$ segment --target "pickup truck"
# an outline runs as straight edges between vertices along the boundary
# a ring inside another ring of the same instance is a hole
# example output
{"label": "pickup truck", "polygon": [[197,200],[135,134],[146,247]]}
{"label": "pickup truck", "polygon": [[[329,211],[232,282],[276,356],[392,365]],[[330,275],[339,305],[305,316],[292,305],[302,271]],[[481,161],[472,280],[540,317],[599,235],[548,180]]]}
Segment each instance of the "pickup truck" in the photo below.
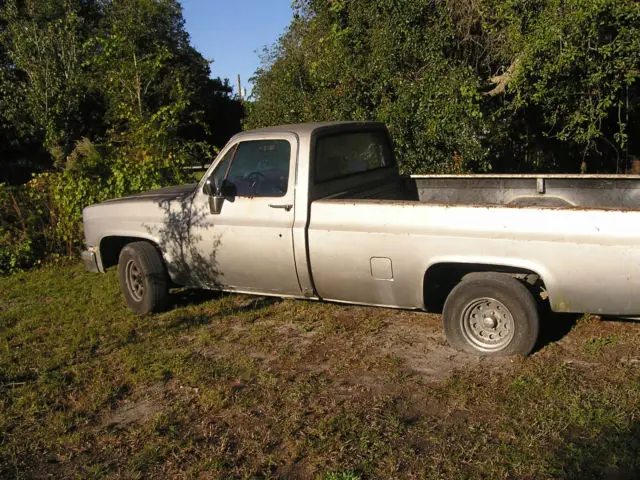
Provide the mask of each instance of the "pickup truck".
{"label": "pickup truck", "polygon": [[140,314],[163,309],[171,286],[182,286],[255,294],[441,312],[446,339],[454,348],[485,355],[527,355],[536,343],[542,311],[579,312],[625,316],[640,316],[640,180],[634,176],[524,175],[400,176],[386,126],[371,122],[332,122],[281,126],[238,133],[226,145],[198,184],[172,187],[108,201],[84,208],[83,217],[87,249],[82,255],[86,268],[97,273],[117,264],[120,286],[129,307]]}

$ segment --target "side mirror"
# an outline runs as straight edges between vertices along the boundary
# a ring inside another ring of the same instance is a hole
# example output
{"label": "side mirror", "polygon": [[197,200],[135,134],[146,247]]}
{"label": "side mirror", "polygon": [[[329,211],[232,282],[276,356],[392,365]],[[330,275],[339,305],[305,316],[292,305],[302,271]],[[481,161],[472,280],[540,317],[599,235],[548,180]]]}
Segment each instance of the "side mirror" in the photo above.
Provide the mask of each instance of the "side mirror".
{"label": "side mirror", "polygon": [[225,198],[221,195],[209,195],[208,199],[209,201],[210,213],[214,215],[220,214]]}
{"label": "side mirror", "polygon": [[221,183],[216,179],[208,178],[205,182],[203,187],[203,191],[206,195],[213,196],[235,197],[237,193],[236,188],[234,184],[224,179]]}
{"label": "side mirror", "polygon": [[216,191],[216,187],[212,184],[212,180],[213,179],[209,178],[205,181],[205,183],[203,187],[203,193],[204,193],[209,196],[214,195]]}
{"label": "side mirror", "polygon": [[209,205],[210,209],[210,213],[215,215],[220,214],[224,200],[225,199],[221,192],[219,187],[213,183],[211,178],[207,178],[203,187],[203,191],[208,197]]}

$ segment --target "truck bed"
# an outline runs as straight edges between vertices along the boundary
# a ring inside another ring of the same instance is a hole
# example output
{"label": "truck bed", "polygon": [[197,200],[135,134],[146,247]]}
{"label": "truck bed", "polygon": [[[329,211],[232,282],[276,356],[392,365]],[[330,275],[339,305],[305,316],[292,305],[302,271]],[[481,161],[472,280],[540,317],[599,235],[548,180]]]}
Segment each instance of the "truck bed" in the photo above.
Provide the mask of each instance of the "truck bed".
{"label": "truck bed", "polygon": [[640,177],[628,175],[623,176],[601,175],[475,175],[453,176],[433,176],[425,175],[410,177],[410,188],[414,189],[420,202],[447,205],[485,205],[568,207],[575,207],[591,209],[614,209],[635,210],[640,209]]}
{"label": "truck bed", "polygon": [[640,176],[586,175],[419,175],[405,178],[395,183],[384,182],[379,185],[372,185],[367,188],[343,192],[324,198],[345,199],[367,199],[417,201],[424,203],[438,205],[457,205],[571,208],[598,209],[640,210]]}
{"label": "truck bed", "polygon": [[[319,294],[324,299],[421,309],[423,298],[423,277],[435,265],[480,264],[515,268],[544,278],[552,309],[559,312],[584,312],[634,316],[640,314],[640,297],[636,294],[640,280],[640,177],[521,175],[514,176],[421,176],[404,179],[392,186],[370,185],[366,188],[312,201],[308,233],[311,271]],[[603,279],[594,270],[606,275],[608,288],[603,288]]]}

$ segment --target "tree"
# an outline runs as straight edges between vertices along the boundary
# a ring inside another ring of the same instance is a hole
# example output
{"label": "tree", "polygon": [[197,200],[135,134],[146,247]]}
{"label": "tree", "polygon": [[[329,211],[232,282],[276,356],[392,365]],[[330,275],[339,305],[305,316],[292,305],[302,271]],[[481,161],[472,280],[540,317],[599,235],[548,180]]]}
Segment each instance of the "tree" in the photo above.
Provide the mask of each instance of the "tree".
{"label": "tree", "polygon": [[[30,158],[41,149],[61,166],[80,140],[86,138],[98,144],[111,147],[138,144],[137,153],[130,151],[133,159],[144,150],[165,159],[173,149],[202,160],[211,154],[203,142],[212,142],[219,147],[239,128],[243,112],[238,101],[232,98],[228,85],[210,78],[209,63],[189,43],[180,5],[176,0],[133,0],[129,1],[97,0],[8,0],[0,5],[0,87],[2,107],[0,114],[0,134],[7,140],[0,149],[12,144],[17,155],[28,153]],[[233,116],[215,133],[209,124],[219,117],[218,109]],[[184,149],[195,147],[190,154]]]}
{"label": "tree", "polygon": [[[630,0],[601,0],[590,2],[574,0],[538,0],[523,5],[519,2],[490,2],[484,22],[494,47],[492,57],[508,66],[503,90],[504,106],[499,113],[504,118],[512,118],[521,123],[526,118],[529,130],[537,133],[525,135],[550,157],[551,166],[586,171],[588,163],[593,170],[621,172],[628,168],[629,151],[637,150],[639,146],[630,142],[629,128],[638,128],[638,79],[640,75],[640,4]],[[567,150],[572,154],[571,164],[567,164]]]}
{"label": "tree", "polygon": [[[108,198],[188,180],[184,164],[207,162],[230,135],[239,131],[243,108],[232,96],[229,84],[210,77],[209,63],[190,45],[179,2],[171,0],[8,0],[0,4],[0,153],[2,179],[17,183],[27,181],[35,168],[29,164],[24,176],[17,176],[14,158],[41,156],[47,159],[48,171],[34,177],[24,185],[9,187],[0,183],[0,242],[6,255],[0,255],[0,272],[51,253],[73,254],[82,241],[82,207]],[[230,115],[223,124],[219,117],[222,113]]]}
{"label": "tree", "polygon": [[91,2],[48,0],[26,0],[21,2],[7,0],[0,10],[0,17],[6,26],[0,38],[10,62],[4,73],[9,76],[6,83],[11,84],[13,95],[8,97],[7,108],[13,119],[21,119],[23,125],[32,124],[33,131],[24,133],[40,138],[45,148],[50,151],[68,146],[74,140],[73,135],[82,121],[78,114],[83,101],[82,46],[87,26],[83,24],[89,16],[82,16],[85,9],[97,7]]}
{"label": "tree", "polygon": [[640,4],[632,0],[599,0],[587,3],[580,0],[365,0],[353,3],[342,0],[299,0],[294,21],[274,48],[267,50],[262,67],[256,72],[253,104],[248,123],[254,125],[305,120],[374,119],[388,123],[399,151],[403,169],[414,173],[430,171],[516,171],[547,170],[579,171],[589,165],[592,171],[623,171],[625,162],[638,148],[629,132],[639,127],[637,106],[640,45]]}
{"label": "tree", "polygon": [[267,53],[262,69],[257,72],[254,89],[256,100],[249,119],[251,125],[296,120],[326,120],[357,119],[378,120],[387,123],[403,160],[402,169],[414,172],[479,169],[486,169],[485,153],[479,140],[482,134],[482,113],[479,108],[478,82],[466,65],[455,58],[447,57],[445,52],[455,48],[451,20],[430,0],[410,2],[375,1],[352,2],[316,0],[298,4],[297,16],[276,47]]}

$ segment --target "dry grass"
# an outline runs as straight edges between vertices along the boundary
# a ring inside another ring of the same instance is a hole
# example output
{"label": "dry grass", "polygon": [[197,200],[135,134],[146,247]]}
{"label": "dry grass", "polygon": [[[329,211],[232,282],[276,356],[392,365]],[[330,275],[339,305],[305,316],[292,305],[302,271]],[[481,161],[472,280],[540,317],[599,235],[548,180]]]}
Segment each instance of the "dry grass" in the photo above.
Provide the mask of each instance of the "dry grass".
{"label": "dry grass", "polygon": [[531,358],[490,361],[452,351],[443,340],[438,316],[388,310],[182,291],[174,294],[175,308],[165,314],[137,317],[126,310],[114,274],[90,275],[75,266],[51,268],[0,278],[0,478],[142,478],[320,478],[338,480],[374,478],[636,478],[640,473],[640,332],[638,324],[601,321],[595,317],[550,319],[571,331],[548,329],[547,339],[562,338],[543,345]]}

